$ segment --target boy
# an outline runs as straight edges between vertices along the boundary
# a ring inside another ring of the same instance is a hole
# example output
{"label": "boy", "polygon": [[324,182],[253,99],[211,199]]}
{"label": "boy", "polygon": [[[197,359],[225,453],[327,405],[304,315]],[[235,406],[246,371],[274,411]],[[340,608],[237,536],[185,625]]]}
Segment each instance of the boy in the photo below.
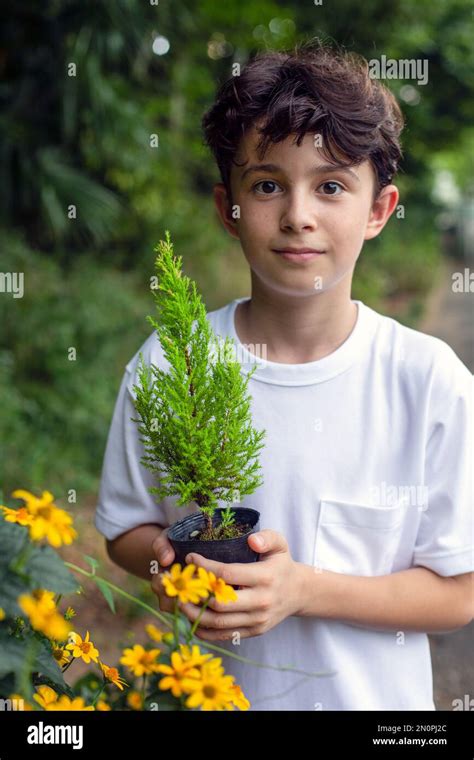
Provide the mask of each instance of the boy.
{"label": "boy", "polygon": [[[289,53],[260,53],[239,75],[224,83],[203,122],[206,140],[215,155],[223,181],[214,187],[215,206],[227,231],[240,241],[251,271],[251,297],[238,299],[207,315],[217,335],[234,337],[244,371],[256,361],[255,345],[267,350],[249,384],[254,426],[268,431],[261,455],[264,484],[241,504],[260,510],[262,530],[247,539],[262,561],[250,564],[219,564],[192,553],[191,560],[240,588],[237,602],[229,605],[210,604],[197,630],[199,637],[266,666],[292,666],[300,672],[263,669],[223,656],[223,663],[250,700],[252,710],[434,710],[428,632],[454,630],[473,619],[472,462],[472,375],[446,343],[408,328],[351,298],[351,278],[364,241],[378,236],[398,203],[398,190],[391,182],[400,158],[401,113],[392,94],[368,75],[366,61],[325,47],[311,46]],[[109,555],[118,565],[150,581],[163,609],[170,609],[159,576],[150,577],[150,561],[158,557],[163,573],[175,556],[165,534],[169,525],[197,509],[194,504],[178,512],[170,498],[156,505],[147,488],[153,484],[149,471],[139,464],[143,451],[137,435],[132,398],[139,352],[127,365],[109,433],[95,525],[106,536]],[[167,366],[155,333],[141,347],[147,362]],[[190,603],[181,607],[193,622],[200,609]]]}

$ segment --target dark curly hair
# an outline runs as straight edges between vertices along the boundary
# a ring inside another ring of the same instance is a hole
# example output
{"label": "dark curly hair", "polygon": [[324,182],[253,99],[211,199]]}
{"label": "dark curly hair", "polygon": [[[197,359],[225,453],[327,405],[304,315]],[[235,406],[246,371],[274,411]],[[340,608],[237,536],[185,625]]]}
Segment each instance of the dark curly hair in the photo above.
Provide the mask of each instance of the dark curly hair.
{"label": "dark curly hair", "polygon": [[[255,126],[261,134],[257,147],[257,155],[261,161],[270,143],[282,142],[291,134],[296,134],[298,147],[306,133],[319,133],[322,139],[321,151],[332,164],[355,166],[369,159],[376,174],[374,199],[384,186],[388,185],[397,171],[402,154],[399,138],[404,122],[400,108],[394,96],[384,85],[369,76],[368,61],[361,56],[312,40],[291,51],[258,52],[243,68],[240,75],[230,77],[219,87],[215,101],[203,117],[202,124],[205,144],[212,150],[228,195],[231,200],[230,174],[232,164],[239,166],[235,159],[241,139],[248,128]],[[262,126],[255,125],[262,120]]]}

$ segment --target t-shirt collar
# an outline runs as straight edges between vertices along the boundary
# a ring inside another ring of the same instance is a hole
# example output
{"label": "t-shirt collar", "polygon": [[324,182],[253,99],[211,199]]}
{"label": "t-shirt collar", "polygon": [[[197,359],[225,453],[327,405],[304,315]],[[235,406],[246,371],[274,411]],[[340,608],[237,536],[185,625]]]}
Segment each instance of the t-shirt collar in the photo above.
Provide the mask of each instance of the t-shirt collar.
{"label": "t-shirt collar", "polygon": [[252,379],[262,382],[278,385],[307,385],[326,381],[344,372],[367,354],[377,327],[378,317],[376,312],[359,300],[352,300],[358,307],[358,313],[356,323],[350,334],[342,344],[334,351],[328,355],[315,361],[298,364],[289,364],[270,361],[264,358],[264,353],[254,346],[250,352],[240,341],[235,328],[235,313],[237,305],[242,302],[250,300],[249,296],[233,300],[223,310],[221,320],[220,333],[223,338],[226,334],[234,339],[237,351],[236,355],[244,370],[249,372],[257,363],[257,368],[253,374]]}

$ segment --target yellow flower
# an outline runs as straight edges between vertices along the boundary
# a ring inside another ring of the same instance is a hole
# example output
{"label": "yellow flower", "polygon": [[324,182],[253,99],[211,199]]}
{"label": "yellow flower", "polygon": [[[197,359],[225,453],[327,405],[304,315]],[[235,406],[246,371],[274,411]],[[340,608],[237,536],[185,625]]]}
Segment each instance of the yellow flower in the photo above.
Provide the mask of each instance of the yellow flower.
{"label": "yellow flower", "polygon": [[183,661],[194,666],[200,666],[204,662],[212,658],[212,654],[206,653],[205,654],[201,653],[199,646],[194,644],[190,650],[190,645],[180,644],[180,650]]}
{"label": "yellow flower", "polygon": [[172,567],[170,572],[166,572],[163,576],[163,585],[165,589],[165,593],[170,597],[178,597],[183,604],[190,602],[195,604],[199,602],[201,598],[208,598],[208,589],[201,579],[194,577],[195,565],[191,563],[182,571],[180,564],[176,563]]}
{"label": "yellow flower", "polygon": [[25,711],[33,711],[34,708],[31,705],[31,704],[26,701],[20,694],[14,693],[9,696],[10,701],[11,700],[15,700],[18,702],[23,702],[22,708],[21,709]]}
{"label": "yellow flower", "polygon": [[90,635],[88,630],[84,641],[81,636],[75,632],[70,634],[71,642],[66,645],[66,649],[71,650],[73,658],[81,658],[88,665],[92,659],[96,664],[100,653],[95,647],[89,637]]}
{"label": "yellow flower", "polygon": [[53,650],[52,653],[53,657],[56,661],[59,666],[64,666],[69,662],[70,658],[70,653],[63,648],[58,646],[53,646]]}
{"label": "yellow flower", "polygon": [[163,631],[159,630],[154,624],[148,624],[144,627],[146,632],[150,638],[158,643],[162,641],[164,635],[165,635]]}
{"label": "yellow flower", "polygon": [[19,524],[23,526],[27,526],[31,525],[33,521],[33,517],[26,507],[22,507],[18,509],[11,509],[2,505],[1,508],[3,510],[4,518],[7,522],[15,523]]}
{"label": "yellow flower", "polygon": [[43,508],[34,516],[33,522],[29,529],[31,541],[38,541],[45,537],[50,545],[57,548],[64,544],[69,545],[77,537],[77,533],[72,526],[72,518],[63,510],[52,506]]}
{"label": "yellow flower", "polygon": [[[158,666],[158,672],[165,674],[165,677],[160,680],[159,687],[162,690],[166,690],[171,689],[173,696],[180,697],[184,692],[182,684],[185,677],[194,678],[199,678],[200,672],[196,665],[197,663],[193,661],[193,657],[191,653],[187,652],[189,656],[186,658],[176,651],[171,653],[171,665],[162,664]],[[194,655],[197,660],[199,655]]]}
{"label": "yellow flower", "polygon": [[29,525],[30,539],[36,542],[44,538],[56,548],[65,544],[71,544],[78,534],[72,526],[72,517],[64,510],[59,508],[53,503],[54,497],[50,492],[44,491],[40,499],[27,491],[19,489],[12,493],[12,497],[23,499],[27,505],[23,509],[25,513],[31,515],[31,521],[21,523]]}
{"label": "yellow flower", "polygon": [[37,498],[33,493],[23,489],[16,489],[11,495],[15,498],[23,500],[26,504],[28,509],[33,509],[37,507],[46,505],[52,503],[54,499],[53,495],[47,491],[43,491],[42,496]]}
{"label": "yellow flower", "polygon": [[56,641],[60,641],[66,639],[70,630],[70,626],[57,611],[54,601],[54,593],[40,589],[30,595],[26,594],[21,595],[18,599],[18,604],[28,617],[31,625],[34,629],[43,633],[48,637]]}
{"label": "yellow flower", "polygon": [[217,674],[222,676],[225,675],[224,668],[222,665],[222,660],[219,656],[218,658],[213,657],[213,658],[208,661],[207,660],[206,666],[207,664],[208,669],[214,669]]}
{"label": "yellow flower", "polygon": [[160,652],[159,648],[146,651],[143,646],[138,644],[130,648],[125,649],[119,663],[127,666],[131,670],[135,676],[141,676],[145,674],[149,674],[158,672],[159,665],[155,661]]}
{"label": "yellow flower", "polygon": [[233,695],[232,699],[233,703],[238,709],[243,710],[248,710],[250,707],[250,702],[245,696],[240,686],[236,684],[233,684],[231,691]]}
{"label": "yellow flower", "polygon": [[201,667],[200,678],[185,678],[182,684],[183,690],[190,695],[184,704],[191,709],[199,707],[204,711],[216,710],[217,711],[230,710],[234,709],[232,685],[235,677],[231,676],[223,675],[223,669],[211,661],[210,663],[204,663]]}
{"label": "yellow flower", "polygon": [[56,701],[49,704],[45,709],[50,711],[54,710],[55,711],[91,711],[95,710],[94,706],[85,706],[84,699],[81,697],[76,697],[72,700],[66,695],[61,695],[61,697]]}
{"label": "yellow flower", "polygon": [[216,599],[216,601],[226,604],[232,601],[237,601],[238,598],[235,590],[231,585],[227,585],[222,578],[217,578],[212,571],[207,571],[203,568],[199,566],[198,571],[199,577],[203,584]]}
{"label": "yellow flower", "polygon": [[0,607],[0,621],[4,620],[6,616],[6,614],[3,608]]}
{"label": "yellow flower", "polygon": [[143,700],[142,696],[139,692],[132,690],[127,695],[126,701],[129,707],[134,710],[141,710],[143,706]]}
{"label": "yellow flower", "polygon": [[99,699],[96,704],[96,709],[99,711],[111,711],[111,707],[107,703],[107,702],[102,699]]}
{"label": "yellow flower", "polygon": [[56,609],[56,605],[54,600],[55,594],[49,590],[41,589],[37,589],[32,592],[32,596],[40,603],[44,609],[48,611],[52,611]]}
{"label": "yellow flower", "polygon": [[46,685],[42,685],[37,688],[37,693],[32,697],[43,709],[47,709],[49,705],[56,701],[58,697],[57,693],[50,687]]}
{"label": "yellow flower", "polygon": [[109,681],[115,685],[121,690],[123,690],[123,687],[128,685],[125,680],[122,679],[117,669],[115,668],[106,666],[103,662],[99,662],[102,671],[104,675],[105,679]]}
{"label": "yellow flower", "polygon": [[69,605],[64,615],[65,619],[68,620],[72,619],[76,614],[75,610],[71,607]]}

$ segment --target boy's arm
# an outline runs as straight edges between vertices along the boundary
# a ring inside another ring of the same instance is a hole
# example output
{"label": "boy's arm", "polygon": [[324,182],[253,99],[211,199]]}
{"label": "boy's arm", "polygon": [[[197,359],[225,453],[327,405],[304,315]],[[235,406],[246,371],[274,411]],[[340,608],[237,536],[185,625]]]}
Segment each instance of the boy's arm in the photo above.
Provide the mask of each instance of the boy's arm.
{"label": "boy's arm", "polygon": [[308,565],[301,565],[301,596],[302,604],[297,614],[339,620],[356,625],[391,630],[412,630],[430,633],[440,633],[463,627],[474,619],[474,573],[466,573],[450,577],[443,577],[424,567],[415,567],[388,575],[371,577],[347,575],[324,570],[318,570]]}
{"label": "boy's arm", "polygon": [[153,547],[153,543],[165,528],[157,524],[145,524],[137,527],[119,536],[113,540],[106,540],[107,551],[111,560],[127,571],[150,582],[153,576],[150,570],[150,562],[158,559]]}

